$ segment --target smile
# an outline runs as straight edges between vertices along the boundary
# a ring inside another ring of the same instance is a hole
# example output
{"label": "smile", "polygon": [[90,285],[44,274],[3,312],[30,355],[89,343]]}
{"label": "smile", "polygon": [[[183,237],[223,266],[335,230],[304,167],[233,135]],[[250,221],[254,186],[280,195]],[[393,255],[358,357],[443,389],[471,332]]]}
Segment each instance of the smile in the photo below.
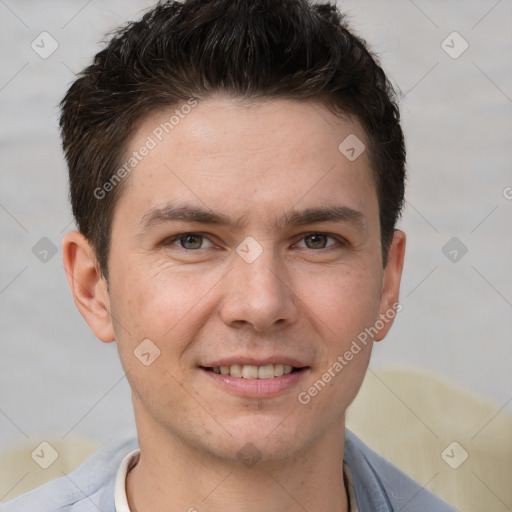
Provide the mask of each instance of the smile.
{"label": "smile", "polygon": [[311,368],[307,366],[294,366],[282,363],[271,364],[265,361],[265,365],[243,364],[236,364],[213,366],[203,366],[199,367],[205,377],[216,386],[219,386],[230,393],[247,398],[270,398],[296,387],[305,387],[302,383],[311,372]]}
{"label": "smile", "polygon": [[262,366],[250,365],[234,364],[229,366],[207,367],[203,369],[214,373],[237,378],[252,379],[260,379],[265,380],[283,376],[299,370],[301,368],[296,368],[290,365],[280,364],[269,364]]}

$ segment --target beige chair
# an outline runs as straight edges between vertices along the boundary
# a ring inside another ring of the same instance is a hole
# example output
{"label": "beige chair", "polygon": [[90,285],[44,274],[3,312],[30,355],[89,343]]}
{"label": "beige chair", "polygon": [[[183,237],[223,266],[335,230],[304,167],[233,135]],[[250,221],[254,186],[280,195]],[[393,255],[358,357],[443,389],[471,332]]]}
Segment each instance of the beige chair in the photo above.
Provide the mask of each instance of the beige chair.
{"label": "beige chair", "polygon": [[467,390],[448,378],[420,368],[408,366],[369,370],[359,394],[347,412],[347,426],[373,449],[413,478],[462,512],[504,512],[512,510],[512,417],[506,414],[504,404],[492,404],[487,399]]}
{"label": "beige chair", "polygon": [[[461,388],[454,382],[420,368],[369,369],[359,394],[347,413],[347,426],[367,444],[417,481],[446,500],[462,512],[505,512],[512,509],[512,418],[497,406]],[[0,456],[0,501],[10,499],[74,469],[99,447],[99,442],[81,437],[69,437],[62,442],[46,435],[46,439],[59,455],[49,469],[42,469],[32,458],[35,446],[21,446]]]}
{"label": "beige chair", "polygon": [[[0,459],[0,501],[6,501],[35,488],[49,481],[70,473],[91,455],[100,445],[98,441],[75,435],[69,435],[62,441],[58,435],[45,435],[35,443],[25,443],[1,454]],[[40,458],[41,450],[46,454],[45,459]],[[44,466],[49,462],[53,463],[46,468]],[[53,462],[55,456],[52,450],[55,450],[57,456]],[[46,445],[40,443],[49,443],[50,447]]]}

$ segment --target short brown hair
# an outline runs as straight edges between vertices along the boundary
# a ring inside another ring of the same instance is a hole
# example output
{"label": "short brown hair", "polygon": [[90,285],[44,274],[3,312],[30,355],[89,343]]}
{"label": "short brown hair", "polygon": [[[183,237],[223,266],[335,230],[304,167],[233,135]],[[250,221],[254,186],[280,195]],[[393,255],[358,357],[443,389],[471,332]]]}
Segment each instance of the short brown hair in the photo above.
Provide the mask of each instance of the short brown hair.
{"label": "short brown hair", "polygon": [[139,20],[119,29],[90,65],[81,72],[62,101],[60,123],[63,147],[68,165],[72,210],[79,229],[93,246],[103,275],[108,279],[108,260],[113,212],[122,187],[122,183],[98,199],[97,191],[112,179],[139,124],[155,109],[184,103],[193,98],[200,100],[219,92],[243,99],[273,98],[310,99],[321,101],[335,113],[354,115],[362,124],[370,142],[369,150],[378,195],[383,259],[385,264],[389,245],[404,202],[405,148],[394,90],[377,60],[368,50],[365,42],[350,31],[343,14],[332,4],[312,4],[306,0],[186,0],[160,2]]}

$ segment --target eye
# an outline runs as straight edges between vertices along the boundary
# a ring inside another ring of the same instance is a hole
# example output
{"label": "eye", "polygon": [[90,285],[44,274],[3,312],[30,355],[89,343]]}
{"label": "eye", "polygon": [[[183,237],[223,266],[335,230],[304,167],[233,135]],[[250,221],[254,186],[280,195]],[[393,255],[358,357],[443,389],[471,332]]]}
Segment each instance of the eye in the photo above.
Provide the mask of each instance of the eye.
{"label": "eye", "polygon": [[213,245],[207,238],[202,235],[195,233],[182,233],[166,240],[164,243],[165,246],[179,244],[179,247],[189,250],[194,250],[203,249],[208,247],[202,247],[203,242],[207,241],[210,245],[211,248]]}
{"label": "eye", "polygon": [[[312,233],[303,237],[302,239],[305,243],[305,248],[312,249],[324,249],[332,246],[336,244],[327,245],[327,241],[330,239],[335,241],[342,245],[342,242],[336,238],[323,233]],[[304,248],[298,243],[297,247]]]}

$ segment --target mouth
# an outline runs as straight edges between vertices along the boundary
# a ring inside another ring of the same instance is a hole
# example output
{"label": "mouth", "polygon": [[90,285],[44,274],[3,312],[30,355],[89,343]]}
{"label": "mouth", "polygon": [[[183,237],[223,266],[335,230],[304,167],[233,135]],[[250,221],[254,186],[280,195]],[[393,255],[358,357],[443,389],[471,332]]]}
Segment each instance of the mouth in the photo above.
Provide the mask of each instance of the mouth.
{"label": "mouth", "polygon": [[309,367],[295,367],[291,365],[277,363],[279,364],[267,364],[262,366],[238,364],[217,366],[215,367],[200,367],[204,370],[216,374],[238,378],[258,380],[265,380],[272,379],[286,375],[303,371]]}
{"label": "mouth", "polygon": [[[254,398],[259,399],[276,397],[284,393],[291,393],[293,389],[300,389],[305,386],[305,381],[311,371],[310,366],[294,366],[280,362],[272,363],[268,361],[261,361],[266,364],[240,364],[235,359],[235,364],[219,364],[224,361],[211,362],[206,366],[200,366],[201,373],[212,383],[231,394],[247,398]],[[244,361],[254,363],[258,361]],[[225,361],[225,363],[230,363],[233,361]],[[289,363],[295,361],[285,361]]]}

